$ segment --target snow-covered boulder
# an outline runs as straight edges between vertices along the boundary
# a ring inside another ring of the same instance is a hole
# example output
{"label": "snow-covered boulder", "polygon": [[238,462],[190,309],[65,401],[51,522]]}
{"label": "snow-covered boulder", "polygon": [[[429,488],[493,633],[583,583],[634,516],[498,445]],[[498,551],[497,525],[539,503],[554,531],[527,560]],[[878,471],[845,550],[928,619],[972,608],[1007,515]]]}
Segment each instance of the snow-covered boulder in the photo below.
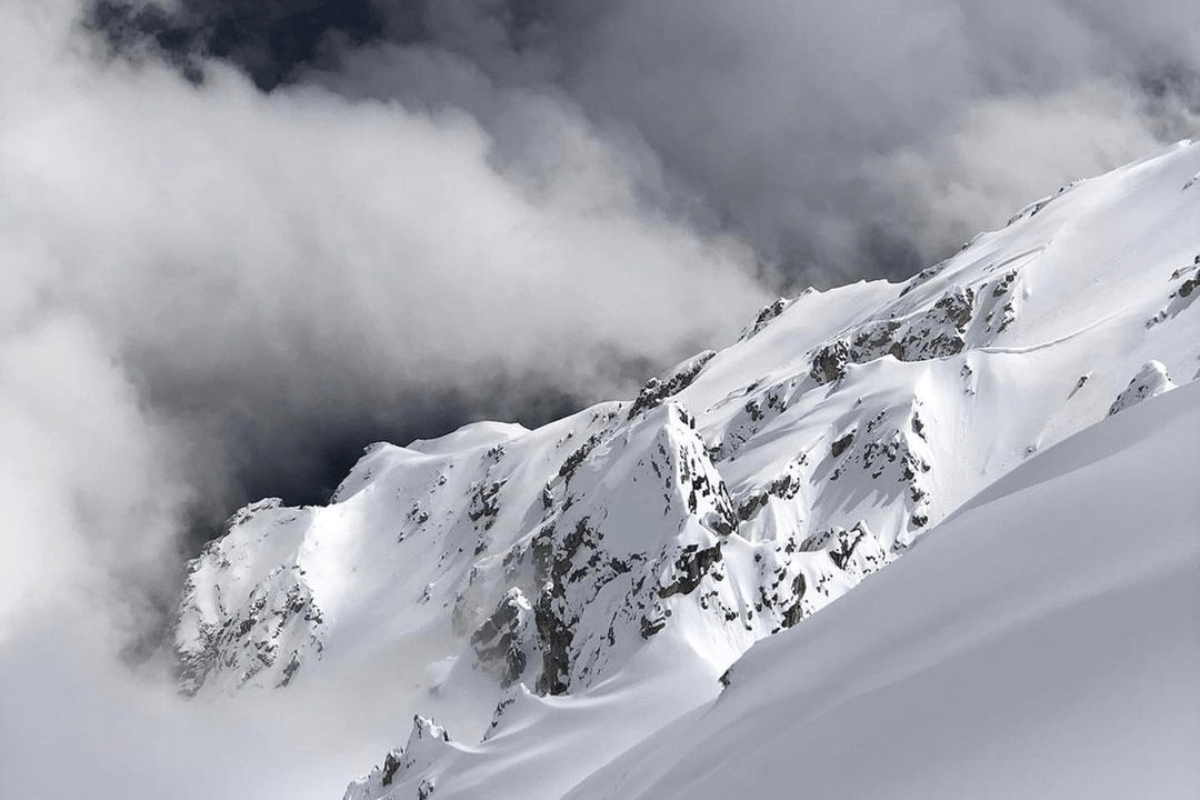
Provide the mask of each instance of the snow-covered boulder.
{"label": "snow-covered boulder", "polygon": [[1145,400],[1176,388],[1176,384],[1171,379],[1165,366],[1160,361],[1152,360],[1144,364],[1125,389],[1114,401],[1109,410],[1109,415],[1114,415]]}

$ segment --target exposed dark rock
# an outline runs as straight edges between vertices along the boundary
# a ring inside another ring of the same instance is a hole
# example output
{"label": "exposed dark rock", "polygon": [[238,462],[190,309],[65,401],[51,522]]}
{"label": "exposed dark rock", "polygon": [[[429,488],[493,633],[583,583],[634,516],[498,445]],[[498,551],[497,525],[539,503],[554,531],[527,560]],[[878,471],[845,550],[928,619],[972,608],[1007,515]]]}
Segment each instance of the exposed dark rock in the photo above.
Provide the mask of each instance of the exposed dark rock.
{"label": "exposed dark rock", "polygon": [[489,728],[482,737],[484,741],[488,740],[496,729],[498,728],[506,710],[514,704],[517,699],[511,695],[498,702],[489,725]]}
{"label": "exposed dark rock", "polygon": [[660,405],[666,400],[689,386],[701,373],[708,362],[716,353],[710,350],[696,356],[680,365],[669,375],[661,379],[652,377],[645,385],[626,417],[631,420],[642,412]]}
{"label": "exposed dark rock", "polygon": [[1165,366],[1161,362],[1152,360],[1143,365],[1138,373],[1114,401],[1110,407],[1108,415],[1111,416],[1144,400],[1174,388],[1175,385],[1168,374]]}
{"label": "exposed dark rock", "polygon": [[914,433],[916,433],[921,439],[925,440],[925,426],[918,413],[914,412],[911,422],[911,427]]}
{"label": "exposed dark rock", "polygon": [[863,524],[859,523],[849,530],[839,530],[835,537],[836,545],[828,550],[830,558],[838,568],[844,570],[856,548],[868,533]]}
{"label": "exposed dark rock", "polygon": [[474,487],[468,507],[468,516],[478,529],[489,530],[494,524],[495,518],[499,511],[499,494],[504,485],[505,481],[494,481],[492,482],[483,482]]}
{"label": "exposed dark rock", "polygon": [[700,549],[695,543],[685,546],[675,562],[674,567],[677,578],[670,584],[659,589],[658,596],[663,599],[678,594],[687,595],[696,589],[704,575],[708,573],[709,569],[723,558],[719,542],[710,548]]}
{"label": "exposed dark rock", "polygon": [[481,663],[490,669],[498,678],[502,687],[507,688],[521,679],[527,665],[527,659],[522,646],[532,608],[519,589],[512,589],[500,602],[491,616],[472,634],[470,642]]}
{"label": "exposed dark rock", "polygon": [[[179,683],[183,695],[192,696],[199,690],[211,670],[240,670],[239,685],[245,684],[265,669],[274,668],[278,661],[279,645],[285,631],[295,624],[303,624],[309,633],[308,651],[319,658],[323,648],[319,635],[324,616],[313,600],[299,567],[275,568],[251,592],[243,608],[237,613],[225,619],[221,626],[201,626],[199,644],[185,652],[177,651]],[[305,654],[291,649],[288,662],[281,667],[276,687],[286,687],[300,668]],[[176,616],[180,615],[194,589],[189,576]],[[216,541],[205,552],[217,547]]]}
{"label": "exposed dark rock", "polygon": [[666,626],[666,617],[659,616],[652,619],[648,617],[641,618],[640,633],[643,639],[649,639]]}
{"label": "exposed dark rock", "polygon": [[849,346],[844,340],[838,340],[818,350],[814,355],[810,373],[811,377],[819,384],[826,384],[845,377],[847,365],[852,362]]}
{"label": "exposed dark rock", "polygon": [[602,438],[601,434],[595,433],[589,437],[587,441],[582,445],[567,458],[559,469],[558,475],[568,482],[593,449],[601,442]]}
{"label": "exposed dark rock", "polygon": [[740,503],[737,510],[737,514],[740,521],[745,522],[752,518],[759,510],[767,505],[769,496],[767,492],[759,494],[753,495]]}
{"label": "exposed dark rock", "polygon": [[[598,549],[599,542],[588,518],[581,518],[568,535],[556,544],[554,526],[547,526],[532,542],[536,573],[544,586],[533,609],[542,660],[542,672],[537,682],[537,690],[544,694],[561,694],[568,691],[574,626],[578,619],[568,611],[565,600],[567,583],[579,582],[589,571],[588,566],[572,571],[575,555],[585,548],[594,552]],[[600,585],[608,581],[601,579],[596,582]]]}
{"label": "exposed dark rock", "polygon": [[741,335],[741,340],[747,340],[758,334],[763,329],[774,319],[778,317],[790,305],[790,301],[780,298],[761,309],[749,329]]}
{"label": "exposed dark rock", "polygon": [[948,357],[962,352],[966,345],[965,334],[971,322],[975,298],[973,289],[956,289],[947,292],[926,312],[901,320],[876,321],[863,326],[845,338],[840,338],[818,349],[813,356],[810,375],[818,384],[826,384],[845,377],[849,364],[861,364],[888,355],[902,361],[916,361]]}
{"label": "exposed dark rock", "polygon": [[802,605],[802,599],[807,589],[806,580],[803,574],[798,574],[795,578],[792,585],[792,594],[796,598],[794,603],[784,611],[781,617],[781,624],[786,628],[795,627],[805,616]]}
{"label": "exposed dark rock", "polygon": [[386,756],[382,769],[381,782],[381,786],[386,787],[391,785],[397,772],[401,765],[401,761],[397,753],[393,751]]}
{"label": "exposed dark rock", "polygon": [[283,669],[283,676],[281,680],[275,688],[282,688],[288,686],[299,669],[301,664],[298,653],[293,651],[290,659]]}

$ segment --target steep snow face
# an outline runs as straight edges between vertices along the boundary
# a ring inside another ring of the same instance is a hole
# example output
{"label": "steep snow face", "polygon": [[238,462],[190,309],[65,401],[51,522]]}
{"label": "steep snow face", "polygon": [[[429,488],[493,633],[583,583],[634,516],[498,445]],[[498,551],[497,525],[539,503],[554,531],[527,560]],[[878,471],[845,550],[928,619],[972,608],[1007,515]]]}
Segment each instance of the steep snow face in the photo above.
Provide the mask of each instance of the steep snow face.
{"label": "steep snow face", "polygon": [[[525,777],[521,797],[557,797],[585,774],[640,736],[705,699],[721,674],[756,641],[796,625],[901,555],[960,506],[1036,454],[1140,399],[1192,380],[1200,366],[1200,338],[1193,303],[1200,279],[1200,186],[1184,186],[1200,168],[1200,146],[1181,145],[1156,158],[1072,186],[1022,211],[1002,230],[979,236],[954,257],[901,284],[863,283],[774,303],[726,350],[701,353],[648,384],[634,401],[605,403],[533,431],[497,423],[478,423],[438,440],[371,447],[325,507],[292,509],[268,500],[245,508],[192,565],[175,627],[185,690],[206,696],[256,686],[284,691],[353,677],[373,692],[382,675],[398,714],[435,713],[454,738],[436,764],[354,790],[367,797],[416,794],[423,776],[438,774],[437,796],[469,796],[467,773],[501,782],[519,742],[526,753],[557,752],[563,765],[541,782]],[[602,708],[613,726],[563,738],[591,754],[582,762],[537,740],[581,707]],[[634,686],[656,664],[690,691],[661,686],[655,700]],[[1022,559],[1038,562],[1037,548],[1020,548]],[[638,706],[642,726],[628,724]]]}
{"label": "steep snow face", "polygon": [[567,794],[570,800],[769,797],[806,796],[896,799],[937,797],[1010,798],[1119,797],[1194,798],[1200,790],[1200,765],[1193,754],[1200,732],[1200,532],[1196,526],[1192,484],[1200,469],[1200,385],[1193,384],[1092,427],[1010,473],[917,545],[903,561],[806,624],[756,645],[732,668],[721,698],[654,735]]}

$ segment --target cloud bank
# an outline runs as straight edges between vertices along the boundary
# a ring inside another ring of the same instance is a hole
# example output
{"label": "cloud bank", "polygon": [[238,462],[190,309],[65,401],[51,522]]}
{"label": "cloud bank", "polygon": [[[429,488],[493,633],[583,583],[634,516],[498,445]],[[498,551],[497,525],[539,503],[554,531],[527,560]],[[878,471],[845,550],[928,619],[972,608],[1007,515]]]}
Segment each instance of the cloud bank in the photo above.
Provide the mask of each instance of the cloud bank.
{"label": "cloud bank", "polygon": [[[519,158],[534,149],[544,121],[512,99],[536,97],[543,108],[579,110],[595,129],[617,136],[628,163],[652,166],[638,180],[643,195],[702,226],[734,232],[800,284],[830,285],[863,276],[901,276],[1010,213],[1013,196],[1023,203],[1057,188],[1054,182],[1105,171],[1193,129],[1200,88],[1197,70],[1200,9],[1179,0],[1157,0],[1134,7],[1114,0],[1025,0],[999,5],[978,0],[871,0],[851,6],[769,0],[736,5],[709,0],[629,2],[498,0],[342,0],[336,3],[181,0],[173,24],[189,32],[175,52],[217,52],[248,68],[263,85],[319,83],[347,96],[398,99],[412,107],[464,109],[497,137],[502,156]],[[948,196],[965,191],[992,201],[945,212]],[[1072,110],[1047,122],[1043,112],[1061,106]],[[1007,159],[1015,174],[998,175],[998,159]]]}
{"label": "cloud bank", "polygon": [[[27,444],[8,461],[34,488],[67,501],[31,500],[41,507],[72,508],[102,497],[99,509],[82,510],[74,539],[128,551],[131,541],[97,533],[94,524],[145,533],[176,520],[188,497],[244,499],[229,479],[273,472],[282,487],[304,469],[302,451],[357,436],[356,449],[371,440],[478,413],[536,414],[604,391],[629,390],[631,378],[728,333],[765,298],[752,252],[729,236],[700,233],[659,210],[643,207],[619,152],[577,115],[556,108],[543,133],[537,169],[497,163],[493,138],[471,115],[459,110],[413,111],[395,102],[346,98],[317,87],[298,85],[264,95],[233,68],[213,62],[199,86],[155,58],[112,58],[78,26],[80,8],[60,2],[18,2],[6,10],[0,143],[0,252],[7,284],[0,347],[18,366],[5,374],[4,401],[17,407],[9,423]],[[26,537],[43,542],[49,523],[28,525]],[[116,507],[126,490],[143,519]]]}

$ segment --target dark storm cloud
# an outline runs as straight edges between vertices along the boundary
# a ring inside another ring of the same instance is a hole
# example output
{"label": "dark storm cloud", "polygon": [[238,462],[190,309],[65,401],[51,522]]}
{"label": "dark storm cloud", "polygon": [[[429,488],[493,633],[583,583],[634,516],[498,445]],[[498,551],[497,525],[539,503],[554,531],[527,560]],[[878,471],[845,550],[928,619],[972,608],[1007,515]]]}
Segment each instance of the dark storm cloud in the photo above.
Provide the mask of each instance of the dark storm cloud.
{"label": "dark storm cloud", "polygon": [[[1197,98],[1189,81],[1162,82],[1165,75],[1195,75],[1200,8],[1192,3],[1018,2],[1002,4],[959,0],[879,0],[849,4],[769,0],[738,4],[707,0],[561,4],[524,38],[496,33],[499,3],[449,2],[451,23],[433,27],[445,45],[497,81],[535,86],[547,81],[578,103],[592,119],[630,127],[662,160],[668,171],[724,223],[804,279],[827,283],[890,272],[888,259],[876,260],[878,236],[909,241],[928,261],[1060,182],[1116,166],[1173,134],[1180,109],[1154,103],[1141,90],[1149,82],[1192,104]],[[992,195],[991,208],[946,223],[951,230],[908,230],[945,194],[973,185]],[[990,137],[974,122],[981,112],[1014,120],[999,155],[1011,161],[1014,176],[985,185],[974,172],[988,167],[990,140],[976,145],[964,137]],[[1071,131],[1075,144],[1035,120],[1045,108],[1061,102],[1090,117]],[[917,157],[940,182],[913,196],[911,170]],[[1060,162],[1050,173],[1022,174],[1021,161]],[[960,161],[948,175],[946,150],[956,148]],[[347,59],[365,59],[360,49]]]}
{"label": "dark storm cloud", "polygon": [[[897,276],[944,255],[980,228],[1000,223],[1014,208],[1075,178],[1106,170],[1190,131],[1196,111],[1200,5],[1170,0],[1135,5],[1107,0],[1022,0],[1001,4],[972,0],[879,0],[850,4],[764,0],[739,4],[708,0],[656,0],[649,2],[450,0],[436,3],[346,0],[322,4],[328,14],[367,15],[371,26],[330,25],[327,37],[315,37],[308,4],[254,3],[269,39],[294,26],[312,51],[297,59],[260,47],[279,56],[266,72],[333,88],[350,96],[388,98],[425,107],[455,106],[471,112],[498,140],[499,157],[527,158],[521,143],[536,140],[547,119],[566,108],[621,142],[630,162],[654,165],[639,178],[639,188],[654,206],[689,215],[695,225],[723,228],[751,242],[762,256],[777,262],[794,282],[827,285],[866,276]],[[248,20],[241,4],[226,0],[184,0],[191,16],[211,20]],[[997,157],[1010,162],[1006,175],[994,166]],[[256,75],[265,67],[242,60]],[[247,41],[262,38],[246,25]]]}
{"label": "dark storm cloud", "polygon": [[[363,42],[383,35],[385,18],[369,0],[290,0],[286,3],[263,3],[252,0],[225,0],[217,4],[207,0],[181,0],[166,7],[153,3],[124,0],[96,0],[87,7],[84,25],[100,33],[115,49],[127,51],[152,41],[159,53],[180,66],[194,79],[202,78],[202,56],[221,57],[238,63],[263,90],[279,86],[294,66],[314,59],[321,39],[335,32],[346,41]],[[386,30],[393,36],[400,36],[403,13],[398,9]],[[421,35],[419,26],[412,35]]]}

